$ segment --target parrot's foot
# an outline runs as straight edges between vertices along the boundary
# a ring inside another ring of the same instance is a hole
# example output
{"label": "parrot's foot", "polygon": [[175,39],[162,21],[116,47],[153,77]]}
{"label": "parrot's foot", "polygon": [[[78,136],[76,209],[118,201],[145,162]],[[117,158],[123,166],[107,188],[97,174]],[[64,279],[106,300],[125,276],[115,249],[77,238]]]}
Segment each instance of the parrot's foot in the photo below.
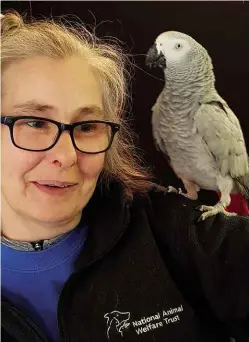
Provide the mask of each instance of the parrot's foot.
{"label": "parrot's foot", "polygon": [[182,189],[180,188],[176,189],[176,188],[172,186],[169,186],[166,188],[166,192],[169,193],[183,194],[182,191]]}
{"label": "parrot's foot", "polygon": [[181,195],[191,200],[197,200],[198,198],[198,194],[196,193],[181,193]]}
{"label": "parrot's foot", "polygon": [[209,206],[203,205],[197,208],[197,210],[204,212],[200,217],[197,222],[203,221],[207,218],[219,214],[217,213],[222,213],[226,215],[227,216],[237,216],[237,214],[232,212],[227,212],[224,208],[224,207],[220,205],[214,206]]}
{"label": "parrot's foot", "polygon": [[191,192],[185,193],[184,194],[181,188],[176,189],[176,188],[172,186],[168,186],[166,189],[166,193],[174,193],[184,196],[186,198],[191,199],[189,200],[194,200],[198,199],[198,195],[196,191],[196,193]]}

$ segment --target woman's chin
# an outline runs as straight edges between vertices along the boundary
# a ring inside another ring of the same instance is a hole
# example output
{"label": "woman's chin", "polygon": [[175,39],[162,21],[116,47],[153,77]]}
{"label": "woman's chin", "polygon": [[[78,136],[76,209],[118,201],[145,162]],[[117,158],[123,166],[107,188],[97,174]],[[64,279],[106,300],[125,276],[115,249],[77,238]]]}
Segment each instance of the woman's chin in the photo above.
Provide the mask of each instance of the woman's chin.
{"label": "woman's chin", "polygon": [[46,211],[44,207],[40,211],[38,207],[37,213],[35,216],[33,211],[33,219],[41,224],[46,226],[49,225],[62,226],[68,226],[72,227],[73,224],[77,225],[81,217],[82,211],[83,210],[76,210],[74,209],[70,210],[67,205],[67,207],[65,208],[51,208]]}

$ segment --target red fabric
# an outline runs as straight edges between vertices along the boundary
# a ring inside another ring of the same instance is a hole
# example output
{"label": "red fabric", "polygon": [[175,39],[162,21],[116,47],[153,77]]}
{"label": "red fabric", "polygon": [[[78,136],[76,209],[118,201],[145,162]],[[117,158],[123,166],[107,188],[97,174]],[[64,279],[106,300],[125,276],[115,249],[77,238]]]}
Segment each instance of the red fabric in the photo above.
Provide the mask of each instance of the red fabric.
{"label": "red fabric", "polygon": [[[239,193],[234,193],[230,195],[231,197],[231,201],[230,205],[226,208],[226,211],[230,212],[234,212],[238,214],[239,215],[244,216],[249,215],[249,207],[247,202],[245,198]],[[221,194],[218,191],[217,193],[220,199]]]}

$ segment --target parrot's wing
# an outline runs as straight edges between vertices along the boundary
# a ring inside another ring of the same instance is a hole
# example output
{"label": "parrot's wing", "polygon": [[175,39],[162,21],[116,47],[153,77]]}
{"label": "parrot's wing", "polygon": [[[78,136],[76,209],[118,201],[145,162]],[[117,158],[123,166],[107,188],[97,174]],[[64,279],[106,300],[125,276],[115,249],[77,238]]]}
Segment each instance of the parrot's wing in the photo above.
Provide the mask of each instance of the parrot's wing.
{"label": "parrot's wing", "polygon": [[209,150],[213,155],[222,174],[225,175],[229,174],[234,178],[241,177],[249,173],[248,159],[245,142],[238,118],[234,114],[224,100],[222,101],[212,101],[208,103],[202,103],[199,108],[194,119],[196,127],[206,144]]}

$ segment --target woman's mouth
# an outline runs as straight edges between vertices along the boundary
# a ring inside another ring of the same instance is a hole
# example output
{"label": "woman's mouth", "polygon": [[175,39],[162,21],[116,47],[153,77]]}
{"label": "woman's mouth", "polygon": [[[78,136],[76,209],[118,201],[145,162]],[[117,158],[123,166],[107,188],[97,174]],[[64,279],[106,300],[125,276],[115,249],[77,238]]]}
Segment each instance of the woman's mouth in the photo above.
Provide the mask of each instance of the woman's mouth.
{"label": "woman's mouth", "polygon": [[38,182],[33,182],[33,183],[39,190],[48,194],[55,195],[62,195],[69,192],[70,191],[78,184],[76,183],[69,182],[51,181],[36,181]]}

